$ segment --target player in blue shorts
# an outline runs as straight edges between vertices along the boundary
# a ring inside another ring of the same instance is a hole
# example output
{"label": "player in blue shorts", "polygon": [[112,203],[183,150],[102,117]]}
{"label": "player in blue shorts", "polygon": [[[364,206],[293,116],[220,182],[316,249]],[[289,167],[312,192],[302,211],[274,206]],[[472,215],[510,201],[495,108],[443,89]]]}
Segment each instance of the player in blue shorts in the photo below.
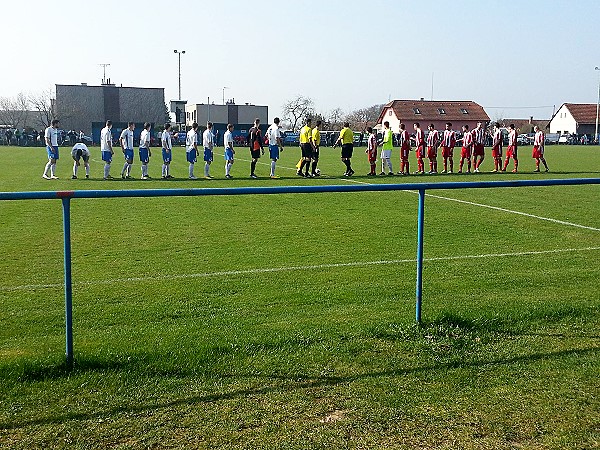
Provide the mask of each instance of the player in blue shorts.
{"label": "player in blue shorts", "polygon": [[134,136],[135,122],[128,122],[128,127],[122,130],[120,137],[120,144],[124,155],[125,161],[121,174],[121,178],[131,178],[130,175],[134,157]]}
{"label": "player in blue shorts", "polygon": [[209,169],[214,157],[213,153],[214,143],[213,125],[212,122],[207,122],[207,129],[204,131],[203,136],[204,159],[205,163],[204,174],[204,178],[210,179],[214,178],[210,175]]}
{"label": "player in blue shorts", "polygon": [[224,144],[225,150],[224,154],[225,162],[225,178],[229,179],[233,178],[230,173],[231,167],[234,162],[234,156],[235,154],[233,137],[232,132],[234,127],[233,124],[228,124],[227,129],[224,135]]}
{"label": "player in blue shorts", "polygon": [[186,137],[186,158],[189,164],[189,179],[197,179],[194,175],[194,165],[197,160],[198,151],[197,146],[198,140],[197,131],[199,125],[195,122],[194,122],[191,129],[187,132]]}
{"label": "player in blue shorts", "polygon": [[148,174],[148,167],[149,159],[151,156],[150,143],[151,145],[151,136],[150,132],[151,124],[147,122],[144,124],[144,128],[141,133],[140,140],[139,155],[141,163],[141,170],[142,174],[141,179],[145,180],[151,178]]}
{"label": "player in blue shorts", "polygon": [[266,134],[268,139],[271,164],[270,178],[275,179],[280,178],[275,175],[276,163],[280,156],[280,152],[283,148],[281,137],[281,132],[279,127],[280,119],[277,117],[275,117],[271,126],[267,130]]}
{"label": "player in blue shorts", "polygon": [[114,152],[112,146],[113,144],[112,139],[112,121],[106,120],[106,125],[101,131],[101,151],[102,159],[105,163],[104,168],[104,180],[112,179],[112,176],[110,174],[110,170],[112,159]]}
{"label": "player in blue shorts", "polygon": [[171,123],[165,123],[164,130],[161,137],[162,147],[163,166],[162,167],[162,179],[168,179],[173,178],[170,174],[170,164],[172,160],[172,144],[170,128],[171,128]]}
{"label": "player in blue shorts", "polygon": [[80,160],[83,160],[86,174],[86,179],[89,178],[90,172],[90,167],[89,162],[90,154],[89,150],[85,144],[80,141],[73,146],[72,151],[72,157],[74,161],[72,179],[77,179],[78,169],[80,165]]}
{"label": "player in blue shorts", "polygon": [[[57,118],[51,121],[51,126],[46,128],[45,133],[45,140],[48,158],[42,178],[47,179],[59,179],[55,174],[56,163],[59,158],[58,135],[58,127],[60,122]],[[49,170],[50,175],[47,174]]]}

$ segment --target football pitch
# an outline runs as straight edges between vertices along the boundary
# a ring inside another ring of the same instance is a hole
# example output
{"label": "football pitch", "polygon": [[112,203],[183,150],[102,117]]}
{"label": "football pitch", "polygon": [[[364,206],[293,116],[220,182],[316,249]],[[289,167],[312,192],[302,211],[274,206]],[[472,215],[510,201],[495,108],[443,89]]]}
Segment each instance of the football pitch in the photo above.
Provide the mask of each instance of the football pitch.
{"label": "football pitch", "polygon": [[[34,448],[401,449],[533,449],[600,448],[600,205],[600,186],[586,186],[429,191],[425,203],[423,324],[415,325],[415,298],[417,195],[409,191],[212,197],[77,199],[71,201],[75,364],[71,371],[65,366],[62,221],[60,201],[0,201],[0,448]],[[160,180],[161,152],[154,148],[149,170],[153,180],[141,180],[137,155],[132,172],[136,179],[103,181],[99,148],[92,148],[92,179],[70,180],[72,163],[68,149],[62,147],[55,180],[42,180],[46,149],[0,147],[0,191],[260,186],[599,177],[600,147],[550,145],[545,151],[551,173],[534,174],[530,147],[519,148],[520,173],[493,174],[489,147],[481,174],[369,178],[365,151],[356,148],[352,166],[358,175],[346,180],[338,149],[321,149],[321,178],[305,179],[295,175],[300,149],[286,148],[277,167],[278,180],[269,179],[269,158],[263,158],[257,168],[258,180],[249,179],[249,150],[238,147],[231,180],[225,180],[221,148],[211,169],[214,180],[188,180],[184,148],[174,149],[173,180]],[[115,155],[111,174],[118,178],[123,159]],[[202,176],[203,163],[197,163],[196,176]],[[417,165],[411,152],[411,171]]]}

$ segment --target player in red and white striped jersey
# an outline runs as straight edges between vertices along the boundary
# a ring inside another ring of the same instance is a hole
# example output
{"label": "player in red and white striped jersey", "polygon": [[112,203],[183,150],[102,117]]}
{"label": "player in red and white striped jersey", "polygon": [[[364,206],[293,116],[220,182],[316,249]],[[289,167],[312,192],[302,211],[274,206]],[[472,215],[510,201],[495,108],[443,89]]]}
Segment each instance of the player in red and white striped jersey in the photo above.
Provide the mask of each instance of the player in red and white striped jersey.
{"label": "player in red and white striped jersey", "polygon": [[494,128],[492,148],[492,156],[494,159],[494,170],[491,172],[497,172],[502,170],[502,148],[503,140],[502,131],[499,123],[495,123]]}
{"label": "player in red and white striped jersey", "polygon": [[400,134],[399,138],[401,147],[400,153],[401,161],[401,165],[399,174],[403,174],[410,175],[409,167],[409,163],[410,141],[410,137],[408,132],[405,128],[404,123],[400,123]]}
{"label": "player in red and white striped jersey", "polygon": [[437,174],[437,152],[440,142],[439,132],[435,129],[434,124],[430,124],[428,128],[429,132],[427,136],[427,156],[429,160],[429,164],[430,168],[429,174]]}
{"label": "player in red and white striped jersey", "polygon": [[423,158],[425,158],[425,145],[424,132],[420,127],[420,123],[415,123],[414,122],[416,155],[417,159],[418,169],[415,173],[420,175],[424,174],[424,167]]}
{"label": "player in red and white striped jersey", "polygon": [[517,134],[514,123],[509,125],[508,142],[508,146],[504,163],[501,171],[505,172],[509,162],[510,158],[513,158],[514,164],[514,168],[512,172],[515,173],[518,171]]}
{"label": "player in red and white striped jersey", "polygon": [[476,128],[472,130],[473,142],[474,140],[473,149],[473,164],[474,172],[479,172],[479,168],[484,160],[485,156],[485,144],[486,128],[483,123],[484,122],[479,121]]}
{"label": "player in red and white striped jersey", "polygon": [[[445,130],[442,136],[442,141],[441,145],[444,169],[442,173],[453,173],[453,151],[456,144],[456,135],[452,128],[452,123],[448,122],[446,124]],[[450,164],[450,169],[448,172],[448,161]]]}
{"label": "player in red and white striped jersey", "polygon": [[467,162],[467,173],[471,173],[471,155],[473,147],[473,136],[469,130],[469,126],[465,124],[462,128],[463,135],[462,139],[462,143],[461,156],[459,164],[459,169],[458,173],[462,173],[463,166],[465,159]]}
{"label": "player in red and white striped jersey", "polygon": [[545,136],[542,130],[536,125],[534,128],[535,133],[534,144],[532,155],[533,158],[536,159],[536,168],[534,172],[540,172],[539,165],[540,161],[544,164],[546,173],[549,169],[544,156]]}

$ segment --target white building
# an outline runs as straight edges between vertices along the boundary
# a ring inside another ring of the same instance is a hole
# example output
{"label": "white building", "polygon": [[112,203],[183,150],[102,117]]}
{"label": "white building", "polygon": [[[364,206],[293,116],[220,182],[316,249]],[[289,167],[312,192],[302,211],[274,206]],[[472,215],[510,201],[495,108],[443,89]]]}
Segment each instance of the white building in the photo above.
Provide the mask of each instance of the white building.
{"label": "white building", "polygon": [[550,133],[565,134],[588,134],[593,135],[595,132],[597,109],[597,104],[582,104],[564,103],[558,110],[552,118],[550,122]]}

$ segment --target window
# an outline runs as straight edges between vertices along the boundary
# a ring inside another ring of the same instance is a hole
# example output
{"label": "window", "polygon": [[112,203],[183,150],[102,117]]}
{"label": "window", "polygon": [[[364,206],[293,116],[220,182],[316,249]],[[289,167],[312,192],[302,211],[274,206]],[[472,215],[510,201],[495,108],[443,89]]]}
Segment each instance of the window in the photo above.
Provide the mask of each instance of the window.
{"label": "window", "polygon": [[392,116],[393,112],[391,109],[390,109],[388,113],[389,116]]}
{"label": "window", "polygon": [[419,115],[421,114],[420,109],[418,108],[413,108],[413,110],[414,114]]}
{"label": "window", "polygon": [[460,108],[460,112],[463,114],[469,114],[467,110],[468,109],[462,108]]}
{"label": "window", "polygon": [[444,115],[446,114],[446,112],[444,108],[438,108],[438,110],[439,114]]}

